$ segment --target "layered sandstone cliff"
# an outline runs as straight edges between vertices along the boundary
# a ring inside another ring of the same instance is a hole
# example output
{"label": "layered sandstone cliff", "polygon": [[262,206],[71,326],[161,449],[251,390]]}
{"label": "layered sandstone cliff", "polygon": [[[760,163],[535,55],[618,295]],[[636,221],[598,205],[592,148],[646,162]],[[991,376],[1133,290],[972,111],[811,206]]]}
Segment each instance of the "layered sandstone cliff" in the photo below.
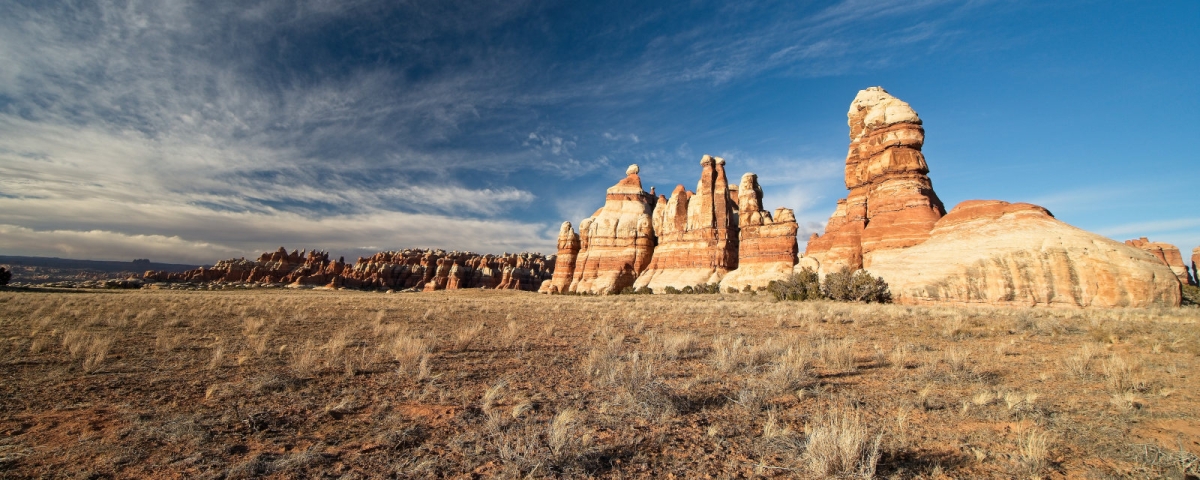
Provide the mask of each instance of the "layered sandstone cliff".
{"label": "layered sandstone cliff", "polygon": [[1036,205],[989,200],[975,200],[961,203],[935,224],[927,241],[911,247],[876,252],[870,272],[887,280],[896,303],[914,304],[948,304],[1033,305],[1099,307],[1143,307],[1180,305],[1180,287],[1174,273],[1149,252],[1071,226],[1056,219],[1045,209]]}
{"label": "layered sandstone cliff", "polygon": [[551,279],[555,258],[530,253],[495,255],[484,255],[468,252],[448,252],[441,250],[410,249],[399,251],[380,252],[370,257],[361,257],[353,264],[347,264],[342,258],[331,262],[326,252],[288,252],[281,247],[277,252],[263,253],[256,262],[240,259],[220,261],[210,267],[178,273],[146,271],[144,278],[149,281],[164,282],[259,283],[376,289],[413,290],[435,290],[469,288],[482,288],[536,290],[544,280]]}
{"label": "layered sandstone cliff", "polygon": [[742,177],[738,190],[738,225],[739,229],[738,268],[725,276],[720,283],[723,292],[731,288],[741,291],[748,287],[755,290],[768,285],[771,281],[784,280],[790,277],[797,262],[798,246],[796,237],[798,226],[792,210],[781,207],[776,210],[774,215],[762,208],[762,190],[754,173],[746,173]]}
{"label": "layered sandstone cliff", "polygon": [[1160,242],[1151,242],[1145,236],[1138,239],[1126,240],[1125,244],[1144,250],[1152,254],[1171,269],[1182,284],[1192,284],[1192,280],[1188,268],[1178,247],[1171,244]]}
{"label": "layered sandstone cliff", "polygon": [[925,138],[920,118],[908,104],[889,94],[880,87],[871,87],[859,92],[852,103],[847,116],[851,142],[846,160],[845,183],[849,193],[847,198],[838,201],[837,208],[827,224],[824,235],[814,235],[809,239],[805,255],[818,261],[824,271],[836,271],[843,267],[854,269],[872,266],[874,252],[913,246],[926,240],[933,226],[945,213],[944,207],[934,192],[927,174],[929,170],[921,150]]}
{"label": "layered sandstone cliff", "polygon": [[738,267],[738,231],[737,208],[725,172],[725,159],[704,155],[701,161],[701,176],[695,192],[686,191],[682,184],[676,187],[669,200],[659,199],[653,211],[652,229],[657,241],[650,264],[634,283],[635,288],[648,287],[656,291],[662,291],[668,286],[679,288],[701,284],[717,283],[730,271]]}
{"label": "layered sandstone cliff", "polygon": [[575,269],[569,291],[581,293],[614,293],[632,285],[649,264],[654,250],[655,238],[651,218],[657,198],[642,189],[638,165],[631,165],[627,170],[627,176],[607,191],[604,206],[580,224],[580,249],[576,259]]}

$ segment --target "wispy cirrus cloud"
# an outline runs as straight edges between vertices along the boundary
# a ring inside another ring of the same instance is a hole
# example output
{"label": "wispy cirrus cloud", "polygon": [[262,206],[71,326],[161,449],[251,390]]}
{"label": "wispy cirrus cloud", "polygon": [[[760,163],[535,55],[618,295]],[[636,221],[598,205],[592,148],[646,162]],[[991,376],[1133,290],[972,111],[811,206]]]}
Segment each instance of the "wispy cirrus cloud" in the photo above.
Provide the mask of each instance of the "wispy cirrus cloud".
{"label": "wispy cirrus cloud", "polygon": [[[191,247],[222,255],[292,239],[339,249],[368,244],[399,248],[416,242],[462,248],[552,249],[556,214],[585,212],[578,188],[598,175],[619,176],[627,163],[640,162],[647,178],[674,176],[666,165],[691,151],[670,136],[651,134],[664,119],[646,103],[705,90],[771,71],[814,73],[887,53],[874,49],[876,35],[893,33],[898,41],[929,44],[946,31],[935,22],[886,28],[866,34],[852,24],[919,14],[941,2],[875,2],[868,10],[848,2],[817,10],[778,4],[766,9],[739,9],[701,3],[641,6],[637,12],[593,11],[594,15],[618,15],[558,52],[559,39],[578,34],[578,23],[550,18],[552,7],[525,1],[398,4],[390,2],[125,0],[87,3],[49,2],[9,4],[0,20],[0,220],[22,238],[93,245],[148,245]],[[782,158],[755,163],[762,153],[742,154],[751,169],[771,169],[767,187],[795,208],[808,208],[805,180],[825,175],[822,164]],[[461,231],[477,227],[488,231],[489,241],[463,242]],[[344,219],[392,224],[385,228],[354,229]],[[0,250],[26,249],[38,242],[21,243],[0,237]],[[86,251],[98,258],[115,258],[96,247]]]}

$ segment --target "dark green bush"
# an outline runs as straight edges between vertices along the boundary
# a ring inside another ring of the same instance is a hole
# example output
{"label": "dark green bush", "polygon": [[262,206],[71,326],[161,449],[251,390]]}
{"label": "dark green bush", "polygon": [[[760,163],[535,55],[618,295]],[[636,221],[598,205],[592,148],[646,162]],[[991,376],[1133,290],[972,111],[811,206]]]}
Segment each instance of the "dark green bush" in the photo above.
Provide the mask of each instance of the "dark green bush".
{"label": "dark green bush", "polygon": [[843,267],[840,271],[827,274],[822,289],[824,296],[829,299],[841,301],[854,301],[872,303],[890,303],[891,297],[887,283],[882,278],[874,277],[864,269],[853,273],[849,268]]}
{"label": "dark green bush", "polygon": [[672,286],[666,286],[664,289],[664,293],[669,294],[678,294],[683,293],[678,289]]}
{"label": "dark green bush", "polygon": [[821,290],[819,274],[809,268],[804,268],[801,272],[794,274],[787,280],[770,282],[766,289],[776,300],[787,300],[798,301],[817,300],[823,298]]}

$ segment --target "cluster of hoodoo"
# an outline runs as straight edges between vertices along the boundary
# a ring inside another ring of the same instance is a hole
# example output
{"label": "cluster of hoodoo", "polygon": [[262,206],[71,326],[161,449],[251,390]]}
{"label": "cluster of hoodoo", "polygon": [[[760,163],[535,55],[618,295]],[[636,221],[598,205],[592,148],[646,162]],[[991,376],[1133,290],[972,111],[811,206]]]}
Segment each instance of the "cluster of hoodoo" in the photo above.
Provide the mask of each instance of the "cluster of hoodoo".
{"label": "cluster of hoodoo", "polygon": [[533,253],[495,255],[453,251],[416,249],[380,252],[368,257],[360,257],[351,265],[342,258],[332,262],[327,253],[314,250],[306,252],[296,250],[289,252],[281,247],[278,251],[263,253],[257,260],[235,259],[219,261],[212,266],[177,273],[146,271],[143,279],[153,282],[242,283],[279,284],[314,287],[436,291],[475,288],[535,290],[553,274],[555,258]]}
{"label": "cluster of hoodoo", "polygon": [[[1179,250],[1141,240],[1122,243],[1070,226],[1040,206],[994,200],[968,200],[948,212],[934,191],[923,149],[925,131],[915,109],[878,86],[859,91],[847,114],[850,137],[844,178],[848,196],[839,201],[822,234],[810,236],[804,255],[799,255],[796,238],[798,227],[792,210],[780,207],[772,213],[764,209],[757,175],[747,172],[736,186],[729,184],[724,159],[704,155],[695,192],[678,185],[669,198],[644,192],[636,164],[630,167],[625,178],[608,190],[604,206],[579,224],[578,235],[569,222],[563,223],[558,242],[557,271],[539,290],[550,293],[616,293],[625,289],[663,291],[698,285],[720,284],[721,291],[765,288],[771,281],[784,280],[806,267],[824,273],[863,269],[886,280],[895,302],[914,304],[962,304],[1133,307],[1181,304],[1181,285],[1190,279]],[[1193,253],[1193,263],[1199,262],[1200,249]]]}
{"label": "cluster of hoodoo", "polygon": [[669,198],[664,195],[656,196],[643,190],[637,164],[630,166],[624,179],[608,189],[604,206],[582,222],[577,235],[569,222],[564,222],[560,231],[555,275],[540,290],[549,293],[615,293],[627,288],[666,291],[667,287],[682,288],[691,286],[720,284],[723,289],[761,288],[772,281],[789,278],[798,261],[796,236],[797,226],[792,210],[779,208],[774,215],[762,209],[762,191],[754,173],[743,174],[740,184],[729,184],[723,158],[704,155],[700,163],[700,178],[693,192],[678,184]]}

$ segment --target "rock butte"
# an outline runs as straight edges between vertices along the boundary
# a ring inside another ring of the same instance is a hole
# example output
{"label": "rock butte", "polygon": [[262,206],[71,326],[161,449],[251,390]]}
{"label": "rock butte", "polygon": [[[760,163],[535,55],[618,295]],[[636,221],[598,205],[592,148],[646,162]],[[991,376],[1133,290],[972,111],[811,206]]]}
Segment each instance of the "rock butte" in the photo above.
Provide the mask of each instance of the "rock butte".
{"label": "rock butte", "polygon": [[536,290],[544,280],[549,279],[556,259],[531,253],[495,255],[482,255],[469,252],[448,252],[441,250],[408,249],[401,251],[380,252],[349,265],[342,258],[331,262],[327,253],[314,250],[309,252],[294,251],[290,253],[282,247],[278,251],[264,253],[255,261],[236,259],[220,261],[210,267],[175,273],[149,271],[144,274],[145,280],[160,282],[212,282],[225,283],[246,282],[283,283],[295,286],[314,286],[434,291],[446,289],[477,288]]}
{"label": "rock butte", "polygon": [[1171,244],[1160,242],[1151,242],[1145,236],[1138,239],[1126,240],[1125,244],[1147,251],[1154,255],[1160,261],[1171,269],[1183,284],[1194,284],[1186,264],[1178,247]]}
{"label": "rock butte", "polygon": [[1180,285],[1173,272],[1150,253],[1077,228],[1055,219],[1047,210],[1036,205],[989,200],[964,201],[935,224],[926,241],[911,247],[877,252],[870,272],[887,280],[896,303],[979,304],[1033,306],[1106,307],[1146,307],[1160,305],[1180,305]]}

